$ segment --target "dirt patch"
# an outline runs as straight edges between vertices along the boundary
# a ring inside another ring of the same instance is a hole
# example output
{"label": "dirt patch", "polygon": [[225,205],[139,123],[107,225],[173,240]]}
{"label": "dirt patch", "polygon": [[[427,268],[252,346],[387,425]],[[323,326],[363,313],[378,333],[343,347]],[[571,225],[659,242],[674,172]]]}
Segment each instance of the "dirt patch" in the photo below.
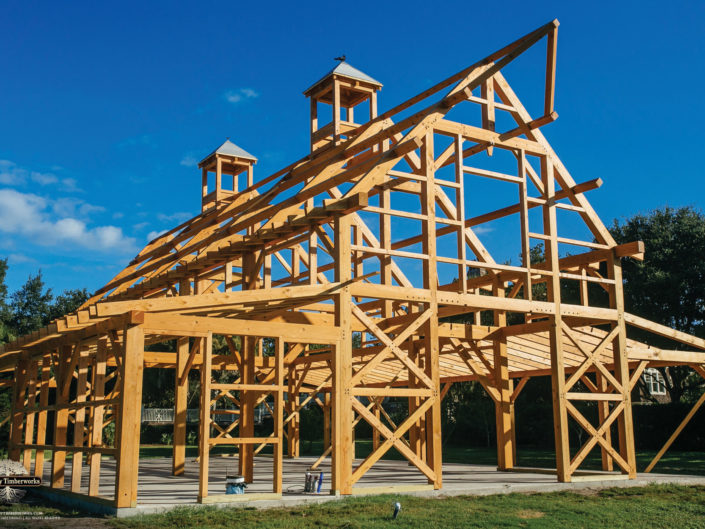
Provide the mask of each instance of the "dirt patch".
{"label": "dirt patch", "polygon": [[542,518],[545,514],[544,512],[528,509],[524,509],[517,512],[516,515],[518,518],[525,519],[533,519]]}

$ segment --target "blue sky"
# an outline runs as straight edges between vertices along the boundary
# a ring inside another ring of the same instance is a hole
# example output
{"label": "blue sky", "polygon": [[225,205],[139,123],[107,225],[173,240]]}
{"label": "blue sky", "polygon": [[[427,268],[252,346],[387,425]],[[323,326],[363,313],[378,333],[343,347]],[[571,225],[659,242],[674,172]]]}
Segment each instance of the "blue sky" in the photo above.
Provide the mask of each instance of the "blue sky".
{"label": "blue sky", "polygon": [[[200,174],[194,164],[228,137],[259,158],[254,175],[261,178],[306,154],[308,147],[308,107],[301,92],[335,64],[332,58],[345,52],[350,63],[385,84],[379,98],[382,112],[555,17],[559,19],[556,107],[560,119],[542,130],[578,182],[601,177],[605,185],[588,197],[605,222],[665,205],[705,207],[703,176],[705,51],[702,34],[705,4],[693,2],[442,2],[357,2],[339,7],[329,2],[198,2],[38,2],[2,0],[0,8],[0,256],[10,257],[9,288],[15,289],[40,267],[54,291],[77,287],[98,288],[122,268],[147,241],[148,235],[172,227],[200,211]],[[508,69],[506,77],[531,110],[543,77],[542,49]]]}

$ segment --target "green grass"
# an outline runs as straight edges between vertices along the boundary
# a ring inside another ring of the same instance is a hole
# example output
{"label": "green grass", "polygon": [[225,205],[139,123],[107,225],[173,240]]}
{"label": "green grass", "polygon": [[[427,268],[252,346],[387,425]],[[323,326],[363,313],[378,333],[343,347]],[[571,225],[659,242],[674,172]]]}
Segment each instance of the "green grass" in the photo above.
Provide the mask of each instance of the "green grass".
{"label": "green grass", "polygon": [[[480,497],[466,496],[431,498],[396,495],[349,498],[317,505],[261,510],[250,508],[180,508],[166,513],[123,519],[87,517],[73,511],[66,511],[50,506],[28,505],[0,506],[0,526],[4,525],[3,511],[41,512],[46,516],[61,516],[64,520],[38,522],[41,527],[71,527],[75,529],[101,526],[116,529],[198,528],[203,529],[258,528],[268,529],[303,528],[322,528],[373,529],[389,527],[450,529],[455,528],[611,528],[653,528],[684,529],[705,527],[705,486],[652,485],[638,488],[615,488],[598,491],[496,495]],[[391,519],[392,506],[397,500],[403,505],[400,517],[395,521]],[[21,523],[12,527],[37,527],[37,522],[30,521],[25,525]]]}
{"label": "green grass", "polygon": [[[610,489],[590,494],[568,493],[494,495],[483,497],[422,498],[418,497],[390,495],[354,498],[318,505],[260,511],[253,509],[182,508],[163,514],[109,521],[114,527],[123,529],[194,528],[210,529],[241,528],[358,528],[371,529],[389,527],[420,528],[599,528],[705,528],[705,487],[663,486],[629,489]],[[400,518],[395,521],[391,520],[392,503],[399,500],[403,506]]]}

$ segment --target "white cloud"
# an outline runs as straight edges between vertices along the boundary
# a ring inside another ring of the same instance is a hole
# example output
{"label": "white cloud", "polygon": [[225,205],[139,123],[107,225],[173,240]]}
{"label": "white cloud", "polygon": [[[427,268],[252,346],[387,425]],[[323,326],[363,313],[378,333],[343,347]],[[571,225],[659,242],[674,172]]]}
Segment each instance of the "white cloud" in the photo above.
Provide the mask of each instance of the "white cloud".
{"label": "white cloud", "polygon": [[188,167],[196,167],[198,163],[198,161],[195,157],[190,155],[185,155],[180,162],[180,165]]}
{"label": "white cloud", "polygon": [[239,102],[245,99],[253,99],[259,97],[259,94],[254,90],[250,88],[239,88],[241,89],[227,91],[224,95],[225,99],[229,102],[234,104]]}
{"label": "white cloud", "polygon": [[102,252],[131,253],[135,251],[135,239],[124,235],[121,228],[114,226],[104,226],[88,227],[86,221],[66,214],[72,211],[80,213],[83,206],[83,215],[101,209],[78,201],[73,203],[49,200],[34,194],[22,193],[12,189],[0,189],[0,231],[12,235],[28,237],[34,243],[45,246],[72,245]]}
{"label": "white cloud", "polygon": [[149,226],[150,223],[148,222],[142,222],[133,225],[133,229],[138,231],[143,229],[148,226]]}
{"label": "white cloud", "polygon": [[66,192],[83,192],[77,185],[77,181],[72,178],[65,178],[61,180],[62,190]]}
{"label": "white cloud", "polygon": [[157,215],[158,220],[165,222],[176,222],[181,223],[191,218],[192,218],[192,214],[188,212],[177,212],[169,215],[161,213]]}
{"label": "white cloud", "polygon": [[23,254],[11,254],[8,256],[10,264],[33,263],[37,262],[36,259],[27,256]]}
{"label": "white cloud", "polygon": [[75,198],[65,197],[54,200],[52,204],[52,211],[60,217],[86,217],[92,213],[104,212],[105,208],[101,206],[97,206],[87,203],[82,200]]}
{"label": "white cloud", "polygon": [[473,227],[472,230],[476,235],[480,235],[489,233],[495,230],[493,228],[489,226],[476,226],[478,227]]}
{"label": "white cloud", "polygon": [[157,231],[156,230],[148,233],[147,237],[147,241],[151,241],[167,232],[169,230],[165,230]]}
{"label": "white cloud", "polygon": [[29,174],[32,181],[44,186],[45,185],[53,184],[58,182],[58,178],[54,174],[50,173],[42,173],[33,171]]}
{"label": "white cloud", "polygon": [[9,160],[0,160],[0,184],[12,186],[25,186],[29,181],[43,186],[60,184],[63,191],[70,192],[82,191],[77,187],[77,181],[73,178],[65,178],[61,179],[53,173],[28,170]]}

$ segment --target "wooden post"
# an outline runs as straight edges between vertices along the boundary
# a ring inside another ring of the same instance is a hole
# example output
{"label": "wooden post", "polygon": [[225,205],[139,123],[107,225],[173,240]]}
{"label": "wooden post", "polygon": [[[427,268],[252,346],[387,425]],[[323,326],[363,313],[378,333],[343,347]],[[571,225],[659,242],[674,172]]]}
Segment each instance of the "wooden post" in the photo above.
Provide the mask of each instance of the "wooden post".
{"label": "wooden post", "polygon": [[24,408],[24,403],[26,395],[27,383],[27,371],[29,367],[29,361],[24,357],[17,362],[14,379],[16,381],[13,393],[12,406],[12,417],[10,437],[9,458],[15,461],[19,461],[21,452],[19,445],[22,441],[23,425],[25,411]]}
{"label": "wooden post", "polygon": [[[107,339],[104,335],[98,338],[95,360],[92,394],[94,400],[102,400],[105,395],[105,383],[107,355]],[[91,444],[94,448],[103,446],[103,432],[104,406],[96,406],[93,411],[92,419],[91,438]],[[90,496],[99,496],[101,458],[101,454],[97,452],[93,452],[90,456],[89,487],[88,492]]]}
{"label": "wooden post", "polygon": [[442,485],[441,398],[439,357],[440,353],[438,330],[438,304],[436,299],[438,286],[437,275],[436,228],[436,190],[435,177],[434,136],[432,131],[427,131],[421,150],[422,171],[426,177],[425,185],[422,185],[421,204],[422,214],[426,215],[427,219],[423,227],[423,249],[428,258],[424,263],[423,274],[424,288],[429,290],[431,300],[428,307],[432,314],[425,326],[424,353],[425,371],[432,382],[432,395],[433,403],[427,413],[425,422],[426,458],[427,464],[435,473],[435,480],[428,479],[435,489],[440,489]]}
{"label": "wooden post", "polygon": [[[255,400],[257,395],[252,390],[244,390],[240,392],[240,437],[254,437],[254,426]],[[241,379],[243,384],[255,384],[255,339],[248,336],[242,338],[242,364]],[[253,452],[254,448],[252,444],[239,444],[239,466],[240,473],[245,479],[246,483],[252,483],[253,479],[254,454]]]}
{"label": "wooden post", "polygon": [[[254,417],[257,394],[251,390],[242,390],[240,394],[240,400],[239,433],[240,437],[254,437]],[[242,364],[240,373],[242,384],[255,384],[256,343],[257,339],[251,336],[243,336],[241,340],[242,348]],[[256,288],[256,281],[258,274],[256,267],[258,255],[254,252],[242,253],[242,285],[243,290]],[[252,444],[239,444],[238,448],[239,454],[239,471],[247,483],[252,483],[254,474],[254,448]]]}
{"label": "wooden post", "polygon": [[[409,442],[412,450],[419,459],[425,459],[424,450],[422,440],[422,435],[424,417],[420,416],[414,423],[409,430]],[[420,359],[420,340],[415,340],[410,346],[410,357],[418,366]],[[408,397],[408,412],[409,416],[413,415],[419,407],[419,398],[415,396]],[[416,377],[410,369],[408,372],[409,387],[417,387]],[[414,463],[409,462],[409,466]]]}
{"label": "wooden post", "polygon": [[[508,470],[514,467],[513,454],[514,454],[513,437],[511,393],[508,366],[508,355],[506,338],[502,336],[493,341],[494,364],[494,379],[499,399],[495,401],[495,408],[498,470]],[[499,327],[505,327],[507,323],[506,312],[494,310],[494,324]],[[504,297],[504,285],[495,280],[493,287],[493,295],[497,297]]]}
{"label": "wooden post", "polygon": [[510,429],[512,452],[512,468],[517,462],[517,453],[516,434],[515,411],[515,399],[513,398],[514,386],[514,382],[511,378],[509,382],[510,402],[509,406],[510,422]]}
{"label": "wooden post", "polygon": [[[601,462],[603,471],[613,471],[613,459],[607,450],[601,444]],[[609,415],[609,401],[601,401],[597,403],[598,409],[598,418],[600,425],[606,420]],[[602,393],[607,393],[607,382],[602,374],[596,369],[596,379],[598,390]],[[605,438],[610,445],[612,445],[612,435],[611,437],[612,428],[610,427],[605,432]]]}
{"label": "wooden post", "polygon": [[[373,427],[372,431],[373,437],[372,442],[373,440],[373,451],[378,449],[380,444],[380,434],[378,429]],[[374,415],[377,421],[380,421],[380,404],[379,399],[375,398]]]}
{"label": "wooden post", "polygon": [[[69,410],[65,405],[68,401],[70,384],[72,379],[73,371],[72,367],[70,366],[72,354],[77,354],[78,350],[74,353],[72,345],[65,345],[60,348],[59,359],[59,368],[56,377],[57,388],[55,401],[57,406],[61,406],[55,411],[55,418],[53,444],[55,446],[66,446]],[[52,456],[51,486],[55,488],[63,488],[64,482],[66,451],[54,448]]]}
{"label": "wooden post", "polygon": [[217,206],[220,202],[222,198],[223,194],[222,189],[222,158],[216,154],[216,164],[215,187],[215,205]]}
{"label": "wooden post", "polygon": [[341,88],[339,79],[334,79],[333,84],[333,106],[332,110],[333,120],[333,144],[336,145],[340,142],[341,130]]}
{"label": "wooden post", "polygon": [[200,413],[200,418],[199,427],[200,431],[199,456],[199,478],[198,501],[202,502],[208,495],[209,465],[210,436],[211,414],[211,391],[212,369],[212,333],[209,332],[206,338],[202,338],[202,347],[201,351],[203,359],[200,372],[201,378]]}
{"label": "wooden post", "polygon": [[[28,385],[27,396],[26,409],[33,408],[36,404],[37,379],[39,366],[38,361],[34,360],[29,362],[29,368],[27,376]],[[34,434],[35,412],[27,411],[25,416],[24,439],[24,444],[32,444]],[[32,449],[23,449],[23,463],[28,474],[31,470]]]}
{"label": "wooden post", "polygon": [[[78,375],[76,389],[76,402],[86,403],[88,365],[88,355],[87,351],[79,351],[78,370]],[[72,462],[71,487],[71,492],[80,493],[83,461],[83,451],[78,451],[73,453]],[[86,409],[85,407],[75,409],[74,424],[74,447],[84,447],[85,435],[84,429]]]}
{"label": "wooden post", "polygon": [[312,95],[310,99],[310,131],[311,139],[310,143],[311,153],[315,148],[314,140],[313,137],[314,133],[318,130],[318,102],[316,98]]}
{"label": "wooden post", "polygon": [[[352,468],[353,420],[351,387],[352,367],[352,317],[351,306],[352,300],[349,285],[340,289],[335,304],[335,323],[341,330],[341,340],[334,346],[332,395],[333,415],[332,442],[333,446],[331,471],[332,475],[331,494],[352,494]],[[334,224],[335,238],[335,278],[337,282],[346,282],[351,280],[351,220],[349,215],[337,217]]]}
{"label": "wooden post", "polygon": [[188,385],[188,372],[186,372],[190,350],[189,337],[181,337],[177,339],[177,359],[175,373],[174,425],[173,426],[173,442],[172,475],[183,475],[185,468],[187,417]]}
{"label": "wooden post", "polygon": [[[44,408],[48,405],[49,399],[49,383],[51,375],[50,368],[50,360],[49,356],[44,356],[42,361],[41,372],[40,403],[40,407],[43,408],[38,414],[37,429],[37,444],[41,446],[45,444],[46,440],[46,435],[47,417],[48,411]],[[43,449],[37,449],[35,456],[35,460],[34,475],[41,478],[43,475],[45,452]]]}
{"label": "wooden post", "polygon": [[325,392],[324,396],[323,419],[323,424],[324,428],[323,433],[323,447],[324,451],[328,449],[331,445],[331,392]]}
{"label": "wooden post", "polygon": [[[183,475],[185,468],[185,461],[187,425],[188,379],[189,374],[186,369],[190,352],[190,337],[182,337],[177,339],[177,356],[175,372],[175,383],[173,439],[172,475]],[[179,282],[179,296],[185,296],[190,295],[192,291],[190,278]],[[230,263],[226,263],[226,267],[231,267]]]}
{"label": "wooden post", "polygon": [[282,493],[283,469],[283,429],[284,407],[283,391],[284,379],[284,365],[285,345],[282,337],[277,337],[275,343],[275,377],[277,389],[274,393],[275,402],[274,403],[274,434],[277,439],[277,443],[273,447],[273,463],[274,467],[273,476],[273,492],[278,493]]}
{"label": "wooden post", "polygon": [[123,330],[124,342],[122,364],[122,390],[120,396],[118,430],[116,434],[117,458],[115,501],[116,507],[137,507],[141,412],[144,357],[144,337],[142,327],[138,325],[134,326],[127,325]]}
{"label": "wooden post", "polygon": [[607,263],[609,277],[615,281],[610,293],[610,306],[618,311],[618,319],[615,325],[620,329],[612,343],[614,359],[614,374],[620,385],[624,407],[617,420],[618,424],[620,456],[627,462],[629,478],[636,478],[636,461],[632,412],[630,374],[628,364],[628,359],[626,330],[624,318],[624,301],[621,259],[612,252]]}
{"label": "wooden post", "polygon": [[555,203],[555,182],[553,165],[549,157],[543,157],[541,167],[546,203],[543,209],[544,233],[550,237],[545,246],[546,260],[553,273],[547,283],[547,292],[548,300],[554,303],[556,313],[551,317],[550,342],[552,389],[555,445],[556,455],[557,477],[559,482],[570,482],[570,456],[568,420],[566,402],[563,343],[564,337],[562,327],[559,269]]}
{"label": "wooden post", "polygon": [[287,378],[288,382],[287,401],[286,406],[288,415],[293,417],[287,423],[287,453],[290,458],[298,458],[300,454],[299,433],[299,416],[297,412],[298,404],[300,400],[297,388],[297,374],[296,365],[292,362],[289,366],[288,376]]}

